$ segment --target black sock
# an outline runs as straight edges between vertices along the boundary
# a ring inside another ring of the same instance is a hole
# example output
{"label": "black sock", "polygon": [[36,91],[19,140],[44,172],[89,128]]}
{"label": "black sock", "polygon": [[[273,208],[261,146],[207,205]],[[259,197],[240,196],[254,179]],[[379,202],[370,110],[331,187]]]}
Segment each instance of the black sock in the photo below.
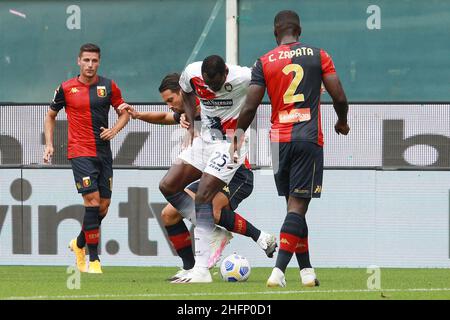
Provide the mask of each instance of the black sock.
{"label": "black sock", "polygon": [[99,218],[98,220],[99,212],[99,207],[85,207],[85,214],[83,222],[83,229],[85,237],[85,240],[89,250],[89,261],[99,260],[98,251],[98,244],[100,235],[99,232]]}
{"label": "black sock", "polygon": [[[304,269],[305,268],[312,268],[309,255],[308,233],[307,225],[306,227],[306,235],[302,238],[300,238],[299,242],[296,249],[296,256],[299,266],[300,270]],[[306,225],[306,220],[305,223]]]}
{"label": "black sock", "polygon": [[102,216],[101,214],[98,215],[98,219],[99,227],[101,225],[102,221],[106,216],[107,215]]}
{"label": "black sock", "polygon": [[221,215],[219,220],[218,225],[223,227],[232,232],[240,234],[245,236],[250,237],[256,242],[261,234],[261,231],[241,216],[237,213],[231,210],[223,208],[221,211]]}
{"label": "black sock", "polygon": [[296,252],[296,256],[299,266],[300,269],[308,268],[312,268],[310,261],[309,252],[310,251],[305,251],[307,252],[301,252],[303,253]]}
{"label": "black sock", "polygon": [[301,216],[303,219],[303,223],[302,221],[303,228],[302,235],[297,246],[296,251],[296,255],[297,261],[299,265],[300,270],[306,268],[312,268],[309,255],[308,233],[308,229],[305,217]]}
{"label": "black sock", "polygon": [[282,226],[280,233],[280,248],[279,252],[277,256],[276,267],[285,272],[286,269],[293,255],[296,251],[297,245],[306,232],[307,234],[306,222],[305,218],[295,213],[290,212],[287,215]]}
{"label": "black sock", "polygon": [[77,238],[77,247],[80,248],[84,248],[86,244],[85,234],[84,233],[83,229],[82,229],[79,234]]}
{"label": "black sock", "polygon": [[174,225],[165,227],[169,238],[173,246],[183,262],[183,269],[188,270],[194,267],[195,261],[194,254],[192,248],[192,242],[189,230],[187,229],[186,225],[183,220],[182,220]]}
{"label": "black sock", "polygon": [[[77,244],[78,248],[84,248],[86,244],[85,234],[84,233],[83,229],[82,229],[79,234],[77,238]],[[99,214],[98,217],[98,221],[100,227],[102,220],[106,217]]]}

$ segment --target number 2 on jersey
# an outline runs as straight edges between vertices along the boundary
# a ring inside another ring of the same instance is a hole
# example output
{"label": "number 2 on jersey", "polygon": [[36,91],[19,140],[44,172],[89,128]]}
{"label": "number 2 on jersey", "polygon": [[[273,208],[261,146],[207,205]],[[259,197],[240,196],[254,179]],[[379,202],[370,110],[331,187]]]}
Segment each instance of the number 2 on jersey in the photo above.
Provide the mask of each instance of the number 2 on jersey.
{"label": "number 2 on jersey", "polygon": [[283,97],[283,100],[284,104],[287,104],[299,102],[303,102],[304,100],[304,95],[300,93],[296,94],[295,93],[295,92],[303,78],[304,74],[303,68],[300,65],[296,64],[290,64],[285,66],[282,70],[282,72],[286,75],[287,75],[292,72],[295,72],[295,75],[291,83],[285,93]]}

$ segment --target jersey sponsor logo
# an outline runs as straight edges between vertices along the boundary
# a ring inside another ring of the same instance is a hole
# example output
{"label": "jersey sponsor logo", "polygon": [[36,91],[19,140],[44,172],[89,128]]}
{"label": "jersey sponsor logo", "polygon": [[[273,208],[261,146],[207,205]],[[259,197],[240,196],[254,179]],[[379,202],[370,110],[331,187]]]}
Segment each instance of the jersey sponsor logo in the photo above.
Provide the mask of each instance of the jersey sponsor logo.
{"label": "jersey sponsor logo", "polygon": [[233,88],[231,84],[232,83],[226,83],[224,84],[224,88],[227,92],[231,92]]}
{"label": "jersey sponsor logo", "polygon": [[293,123],[309,121],[311,119],[310,108],[302,108],[300,109],[293,109],[289,111],[284,110],[279,112],[279,122],[282,123]]}
{"label": "jersey sponsor logo", "polygon": [[110,177],[109,180],[109,189],[112,191],[113,186],[112,177]]}
{"label": "jersey sponsor logo", "polygon": [[280,241],[281,245],[282,244],[290,245],[289,241],[285,238],[282,238]]}
{"label": "jersey sponsor logo", "polygon": [[212,100],[202,100],[202,104],[205,106],[212,107],[229,107],[233,106],[233,100],[231,99],[214,99]]}
{"label": "jersey sponsor logo", "polygon": [[98,97],[106,97],[106,87],[104,86],[97,86],[97,93]]}
{"label": "jersey sponsor logo", "polygon": [[321,193],[322,187],[323,186],[320,185],[316,186],[316,188],[314,192],[315,193]]}
{"label": "jersey sponsor logo", "polygon": [[83,183],[83,187],[86,187],[84,188],[91,186],[91,180],[89,176],[87,177],[83,177],[82,179]]}
{"label": "jersey sponsor logo", "polygon": [[229,188],[227,185],[223,187],[223,191],[227,193],[228,195],[230,192]]}
{"label": "jersey sponsor logo", "polygon": [[70,92],[71,94],[75,94],[79,92],[80,91],[76,88],[75,87],[71,88]]}
{"label": "jersey sponsor logo", "polygon": [[81,189],[81,187],[82,187],[80,182],[76,182],[76,186],[77,190]]}

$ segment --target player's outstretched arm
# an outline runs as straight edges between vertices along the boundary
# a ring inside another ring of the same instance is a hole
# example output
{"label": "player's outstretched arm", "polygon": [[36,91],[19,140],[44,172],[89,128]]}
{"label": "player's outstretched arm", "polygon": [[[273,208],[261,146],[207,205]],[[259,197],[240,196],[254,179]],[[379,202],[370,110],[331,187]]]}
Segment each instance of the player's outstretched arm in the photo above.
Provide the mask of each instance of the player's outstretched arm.
{"label": "player's outstretched arm", "polygon": [[53,135],[56,121],[56,117],[58,113],[58,112],[51,109],[49,109],[46,115],[44,123],[45,148],[44,151],[43,157],[44,163],[50,163],[51,161],[51,157],[52,157],[54,153],[53,140]]}
{"label": "player's outstretched arm", "polygon": [[347,99],[338,76],[336,73],[324,75],[323,82],[326,89],[332,98],[335,111],[338,117],[338,119],[335,125],[335,129],[336,133],[341,134],[347,135],[350,129],[347,123],[348,105]]}
{"label": "player's outstretched arm", "polygon": [[177,123],[174,118],[174,114],[171,112],[156,112],[152,111],[148,112],[141,112],[137,111],[134,107],[128,105],[123,109],[126,110],[133,119],[137,119],[150,123],[155,124],[172,125],[177,124]]}

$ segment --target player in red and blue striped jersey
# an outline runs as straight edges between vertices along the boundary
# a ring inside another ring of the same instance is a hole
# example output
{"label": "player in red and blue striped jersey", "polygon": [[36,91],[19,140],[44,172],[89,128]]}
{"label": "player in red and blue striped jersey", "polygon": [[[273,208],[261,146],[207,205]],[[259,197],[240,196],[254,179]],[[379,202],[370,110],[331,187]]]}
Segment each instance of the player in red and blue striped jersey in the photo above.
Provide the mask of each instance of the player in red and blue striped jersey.
{"label": "player in red and blue striped jersey", "polygon": [[266,88],[272,105],[271,128],[270,135],[274,168],[279,168],[274,173],[278,194],[286,198],[287,206],[287,214],[280,231],[280,248],[275,267],[267,282],[268,287],[280,286],[284,287],[286,283],[284,272],[295,252],[299,264],[301,280],[305,286],[314,286],[318,284],[315,272],[310,263],[308,244],[308,229],[305,216],[311,199],[320,197],[322,186],[323,164],[323,135],[321,126],[320,105],[321,86],[322,82],[332,98],[334,107],[339,119],[334,127],[337,133],[347,135],[350,129],[347,123],[348,103],[331,58],[324,50],[299,42],[301,31],[299,15],[292,11],[280,11],[274,19],[274,33],[278,46],[258,59],[252,69],[252,76],[246,101],[240,113],[233,143],[230,149],[231,155],[239,154],[242,134],[251,123],[263,98]]}
{"label": "player in red and blue striped jersey", "polygon": [[[97,75],[97,71],[100,64],[100,49],[96,44],[88,44],[81,46],[78,58],[78,64],[80,68],[80,74],[76,77],[62,83],[58,88],[46,116],[44,126],[46,144],[43,157],[45,162],[49,163],[54,152],[53,143],[53,134],[56,116],[61,109],[65,108],[68,121],[68,159],[70,160],[78,193],[82,194],[85,210],[81,232],[77,238],[72,240],[69,246],[76,256],[77,266],[81,272],[102,273],[98,251],[98,246],[100,235],[99,228],[102,219],[106,216],[111,200],[113,172],[110,142],[129,121],[129,114],[123,109],[128,106],[123,99],[120,90],[114,81]],[[108,114],[112,105],[119,117],[113,127],[109,128]],[[89,250],[89,269],[86,264],[84,248],[87,243]]]}

